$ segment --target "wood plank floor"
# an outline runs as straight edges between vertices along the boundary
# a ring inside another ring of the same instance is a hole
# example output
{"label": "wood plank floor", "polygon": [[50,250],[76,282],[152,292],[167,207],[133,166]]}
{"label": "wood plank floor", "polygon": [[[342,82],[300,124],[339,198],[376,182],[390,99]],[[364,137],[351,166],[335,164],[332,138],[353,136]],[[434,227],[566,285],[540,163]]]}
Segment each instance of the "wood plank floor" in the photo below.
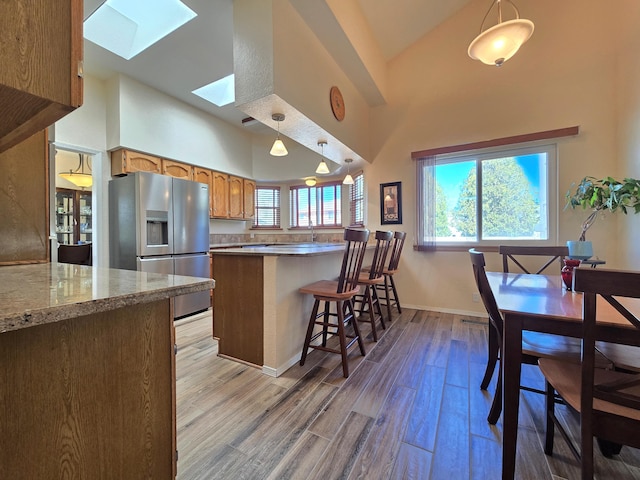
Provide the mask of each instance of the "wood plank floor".
{"label": "wood plank floor", "polygon": [[[177,322],[177,370],[178,480],[215,479],[420,479],[499,479],[501,470],[501,421],[494,427],[485,422],[495,384],[486,392],[478,388],[486,363],[486,326],[482,319],[434,312],[407,310],[397,314],[375,345],[367,336],[367,357],[362,357],[354,347],[350,355],[350,377],[344,380],[338,355],[312,351],[304,367],[296,365],[279,378],[272,378],[251,367],[217,357],[217,342],[212,339],[210,313]],[[557,439],[553,458],[545,456],[542,449],[544,425],[543,396],[523,391],[521,401],[516,479],[579,479],[579,469],[562,438]],[[624,446],[621,455],[608,460],[597,452],[596,465],[598,479],[640,479],[640,451]],[[523,367],[523,382],[542,387],[543,381],[537,367]],[[569,426],[577,423],[567,410],[564,417]],[[360,323],[363,332],[368,332],[367,323]]]}

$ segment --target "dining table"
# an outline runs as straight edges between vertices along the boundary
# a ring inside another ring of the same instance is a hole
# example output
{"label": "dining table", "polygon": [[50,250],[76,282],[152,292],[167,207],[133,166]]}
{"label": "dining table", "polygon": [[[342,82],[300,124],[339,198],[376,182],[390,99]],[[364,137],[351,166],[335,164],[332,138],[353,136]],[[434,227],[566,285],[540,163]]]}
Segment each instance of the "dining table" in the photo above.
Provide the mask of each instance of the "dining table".
{"label": "dining table", "polygon": [[[582,293],[565,289],[560,275],[547,275],[487,272],[487,278],[504,321],[502,354],[503,384],[503,434],[502,479],[513,479],[515,474],[522,350],[522,331],[534,331],[580,338],[582,334]],[[598,340],[609,342],[626,342],[625,338],[633,326],[606,301],[599,301],[597,305]],[[621,303],[634,312],[640,312],[640,299],[622,299]]]}

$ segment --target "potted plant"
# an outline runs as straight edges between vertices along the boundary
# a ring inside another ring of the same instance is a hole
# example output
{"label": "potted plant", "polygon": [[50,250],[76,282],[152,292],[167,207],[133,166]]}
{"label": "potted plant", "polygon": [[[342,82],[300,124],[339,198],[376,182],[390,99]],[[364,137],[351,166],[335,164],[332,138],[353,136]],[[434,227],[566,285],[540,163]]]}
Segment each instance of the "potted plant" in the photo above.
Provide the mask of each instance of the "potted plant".
{"label": "potted plant", "polygon": [[592,243],[585,240],[586,232],[594,223],[599,213],[607,210],[613,212],[620,210],[626,215],[630,209],[633,213],[640,213],[640,180],[625,177],[622,181],[618,181],[611,177],[607,177],[603,179],[598,179],[588,176],[580,181],[575,192],[568,191],[566,195],[567,201],[566,207],[576,208],[580,206],[584,209],[591,209],[592,211],[582,224],[582,230],[578,242],[572,241],[567,242],[569,249],[569,258],[586,259],[592,257]]}

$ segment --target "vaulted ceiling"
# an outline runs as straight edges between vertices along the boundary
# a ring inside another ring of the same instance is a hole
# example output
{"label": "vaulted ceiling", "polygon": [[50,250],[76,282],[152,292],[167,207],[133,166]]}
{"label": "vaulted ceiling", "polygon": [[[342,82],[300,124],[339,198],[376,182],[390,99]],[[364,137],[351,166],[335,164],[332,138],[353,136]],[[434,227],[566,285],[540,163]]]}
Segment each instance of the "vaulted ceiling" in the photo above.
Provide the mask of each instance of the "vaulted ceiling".
{"label": "vaulted ceiling", "polygon": [[[237,126],[246,115],[232,105],[218,107],[191,93],[195,89],[233,73],[233,0],[183,0],[198,16],[151,47],[128,61],[90,42],[85,40],[85,68],[88,73],[104,80],[118,72],[128,76]],[[471,0],[350,0],[338,0],[342,2],[352,2],[351,8],[359,9],[369,27],[383,60],[389,61],[453,14]],[[85,19],[102,4],[105,0],[84,0]],[[333,0],[313,0],[330,4]]]}

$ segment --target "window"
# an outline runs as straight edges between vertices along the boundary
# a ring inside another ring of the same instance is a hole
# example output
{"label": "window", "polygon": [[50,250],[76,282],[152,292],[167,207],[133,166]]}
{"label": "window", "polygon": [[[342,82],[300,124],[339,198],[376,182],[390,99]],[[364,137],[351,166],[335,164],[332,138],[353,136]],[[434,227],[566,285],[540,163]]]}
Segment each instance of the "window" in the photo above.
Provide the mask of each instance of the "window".
{"label": "window", "polygon": [[256,186],[255,195],[255,211],[253,228],[280,228],[280,187]]}
{"label": "window", "polygon": [[341,210],[341,183],[337,182],[333,182],[313,187],[299,186],[294,186],[290,187],[290,227],[310,227],[310,220],[314,226],[325,227],[342,227]]}
{"label": "window", "polygon": [[555,241],[555,186],[556,170],[555,145],[535,146],[523,148],[511,146],[497,149],[430,156],[419,159],[417,163],[418,191],[420,217],[418,224],[418,248],[428,250],[440,245],[497,245],[506,243]]}
{"label": "window", "polygon": [[354,182],[350,187],[350,226],[364,226],[364,174],[361,172],[353,176]]}

